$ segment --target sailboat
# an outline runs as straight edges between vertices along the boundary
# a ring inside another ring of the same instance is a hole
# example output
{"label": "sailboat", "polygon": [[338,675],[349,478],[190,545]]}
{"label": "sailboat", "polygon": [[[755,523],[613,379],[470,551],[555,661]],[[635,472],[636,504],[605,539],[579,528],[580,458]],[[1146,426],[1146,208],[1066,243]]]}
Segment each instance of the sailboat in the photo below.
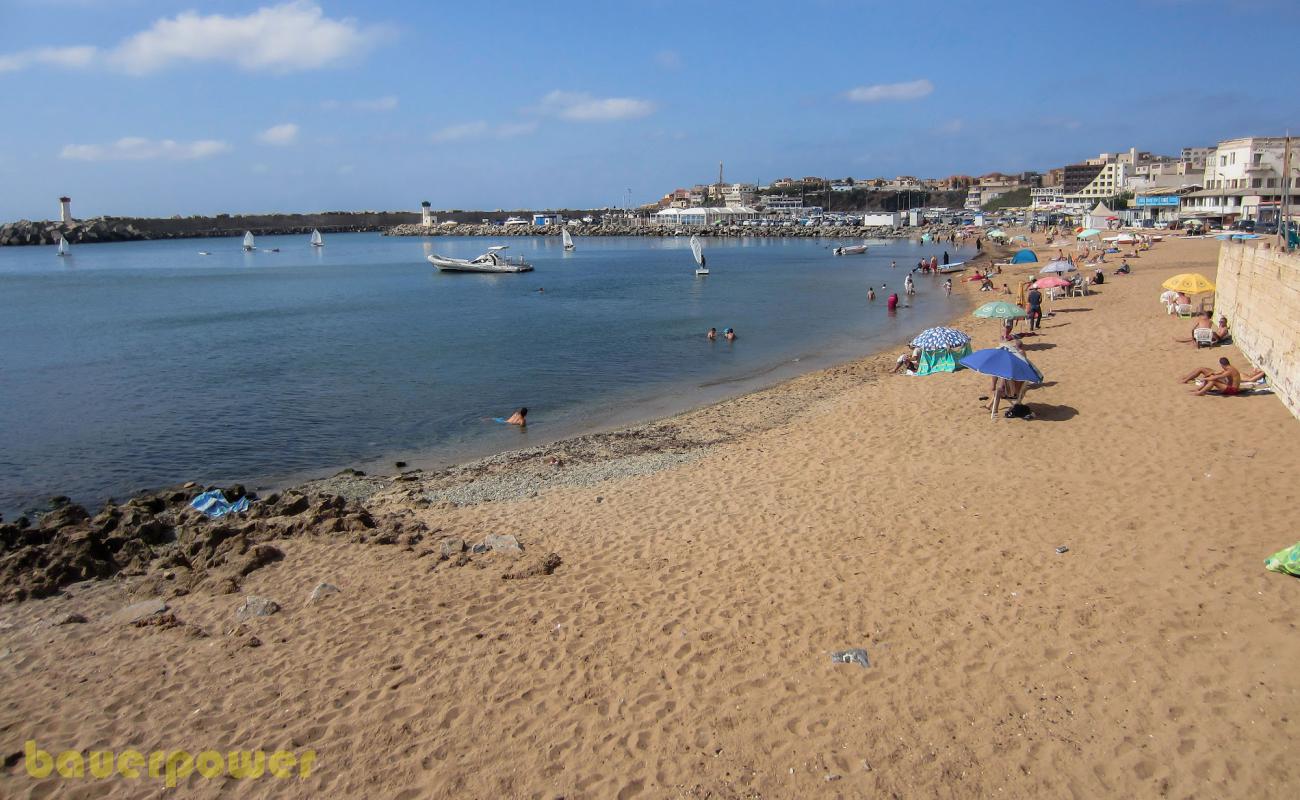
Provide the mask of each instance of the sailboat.
{"label": "sailboat", "polygon": [[64,236],[60,235],[58,243],[56,255],[62,257],[70,255],[70,245]]}
{"label": "sailboat", "polygon": [[567,228],[563,228],[562,233],[563,249],[566,251],[572,251],[576,249],[572,238]]}
{"label": "sailboat", "polygon": [[694,273],[698,276],[704,276],[710,274],[706,264],[706,260],[702,252],[702,246],[697,235],[692,235],[690,242],[690,246],[694,259],[698,266]]}
{"label": "sailboat", "polygon": [[244,236],[242,248],[246,252],[250,252],[256,249],[255,244],[254,237],[251,231],[247,231]]}
{"label": "sailboat", "polygon": [[318,229],[313,229],[310,242],[312,247],[323,247],[323,239]]}

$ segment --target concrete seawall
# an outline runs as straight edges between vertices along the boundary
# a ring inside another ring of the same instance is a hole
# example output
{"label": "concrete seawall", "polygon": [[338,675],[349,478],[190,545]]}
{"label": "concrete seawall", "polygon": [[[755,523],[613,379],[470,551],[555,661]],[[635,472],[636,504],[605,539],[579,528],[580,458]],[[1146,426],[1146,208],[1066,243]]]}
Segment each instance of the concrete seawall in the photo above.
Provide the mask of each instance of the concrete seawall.
{"label": "concrete seawall", "polygon": [[1216,318],[1220,313],[1228,318],[1234,342],[1252,361],[1267,373],[1275,391],[1293,414],[1300,418],[1300,256],[1249,244],[1225,242],[1220,251],[1216,288]]}

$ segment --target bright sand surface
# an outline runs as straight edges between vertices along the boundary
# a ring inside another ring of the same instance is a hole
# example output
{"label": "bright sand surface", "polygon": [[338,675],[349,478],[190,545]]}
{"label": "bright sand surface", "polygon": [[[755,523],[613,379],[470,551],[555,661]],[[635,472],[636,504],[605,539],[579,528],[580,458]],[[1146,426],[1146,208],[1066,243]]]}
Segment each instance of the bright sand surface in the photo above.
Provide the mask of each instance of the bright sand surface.
{"label": "bright sand surface", "polygon": [[[1299,581],[1263,570],[1264,557],[1295,542],[1300,428],[1276,397],[1193,397],[1177,378],[1223,354],[1246,366],[1235,347],[1206,352],[1171,340],[1191,328],[1158,305],[1159,282],[1177,271],[1214,272],[1218,242],[1168,240],[1135,261],[1132,277],[1112,277],[1091,297],[1063,300],[1027,349],[1049,381],[1027,395],[1038,420],[991,419],[979,400],[990,381],[971,372],[920,378],[886,375],[896,351],[683,416],[679,426],[741,432],[686,463],[646,475],[482,505],[416,509],[442,535],[517,534],[530,555],[554,550],[564,561],[553,575],[506,581],[507,556],[479,556],[460,569],[394,546],[341,544],[314,538],[282,541],[287,559],[249,575],[244,592],[277,598],[285,610],[253,624],[262,647],[237,647],[224,635],[241,597],[198,592],[169,601],[177,615],[213,636],[110,624],[107,615],[131,600],[117,583],[78,587],[66,596],[0,608],[0,745],[10,755],[32,737],[45,749],[315,749],[318,758],[307,779],[188,779],[178,796],[346,798],[1292,797],[1300,715]],[[0,776],[0,797],[161,796],[158,781],[30,779],[18,758]],[[996,344],[997,322],[963,319],[978,347]],[[865,647],[871,667],[832,663],[830,651]],[[54,627],[40,621],[74,609],[91,622]],[[307,595],[323,579],[342,591],[310,606]],[[772,422],[772,409],[797,409]]]}

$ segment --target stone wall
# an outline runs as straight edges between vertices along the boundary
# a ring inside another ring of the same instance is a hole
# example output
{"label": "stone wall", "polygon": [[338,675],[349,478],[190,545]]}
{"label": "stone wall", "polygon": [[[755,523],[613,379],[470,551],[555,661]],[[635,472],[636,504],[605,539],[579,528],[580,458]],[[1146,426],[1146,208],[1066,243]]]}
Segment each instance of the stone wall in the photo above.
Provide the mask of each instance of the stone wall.
{"label": "stone wall", "polygon": [[1300,256],[1252,244],[1225,242],[1221,247],[1216,284],[1216,318],[1220,313],[1228,318],[1234,342],[1252,361],[1266,372],[1276,392],[1295,416],[1300,417]]}

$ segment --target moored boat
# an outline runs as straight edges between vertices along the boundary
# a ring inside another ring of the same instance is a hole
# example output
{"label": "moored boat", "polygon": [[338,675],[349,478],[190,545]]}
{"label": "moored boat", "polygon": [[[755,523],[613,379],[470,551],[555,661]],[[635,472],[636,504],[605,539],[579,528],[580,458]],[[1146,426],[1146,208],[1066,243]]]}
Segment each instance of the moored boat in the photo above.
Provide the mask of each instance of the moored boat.
{"label": "moored boat", "polygon": [[532,271],[533,267],[521,257],[513,260],[499,253],[508,248],[508,246],[491,246],[487,252],[472,259],[459,259],[432,254],[426,259],[441,271],[454,272],[499,273],[518,273]]}
{"label": "moored boat", "polygon": [[869,247],[865,244],[860,245],[856,245],[840,246],[833,249],[833,254],[837,256],[846,255],[854,255],[867,253]]}

